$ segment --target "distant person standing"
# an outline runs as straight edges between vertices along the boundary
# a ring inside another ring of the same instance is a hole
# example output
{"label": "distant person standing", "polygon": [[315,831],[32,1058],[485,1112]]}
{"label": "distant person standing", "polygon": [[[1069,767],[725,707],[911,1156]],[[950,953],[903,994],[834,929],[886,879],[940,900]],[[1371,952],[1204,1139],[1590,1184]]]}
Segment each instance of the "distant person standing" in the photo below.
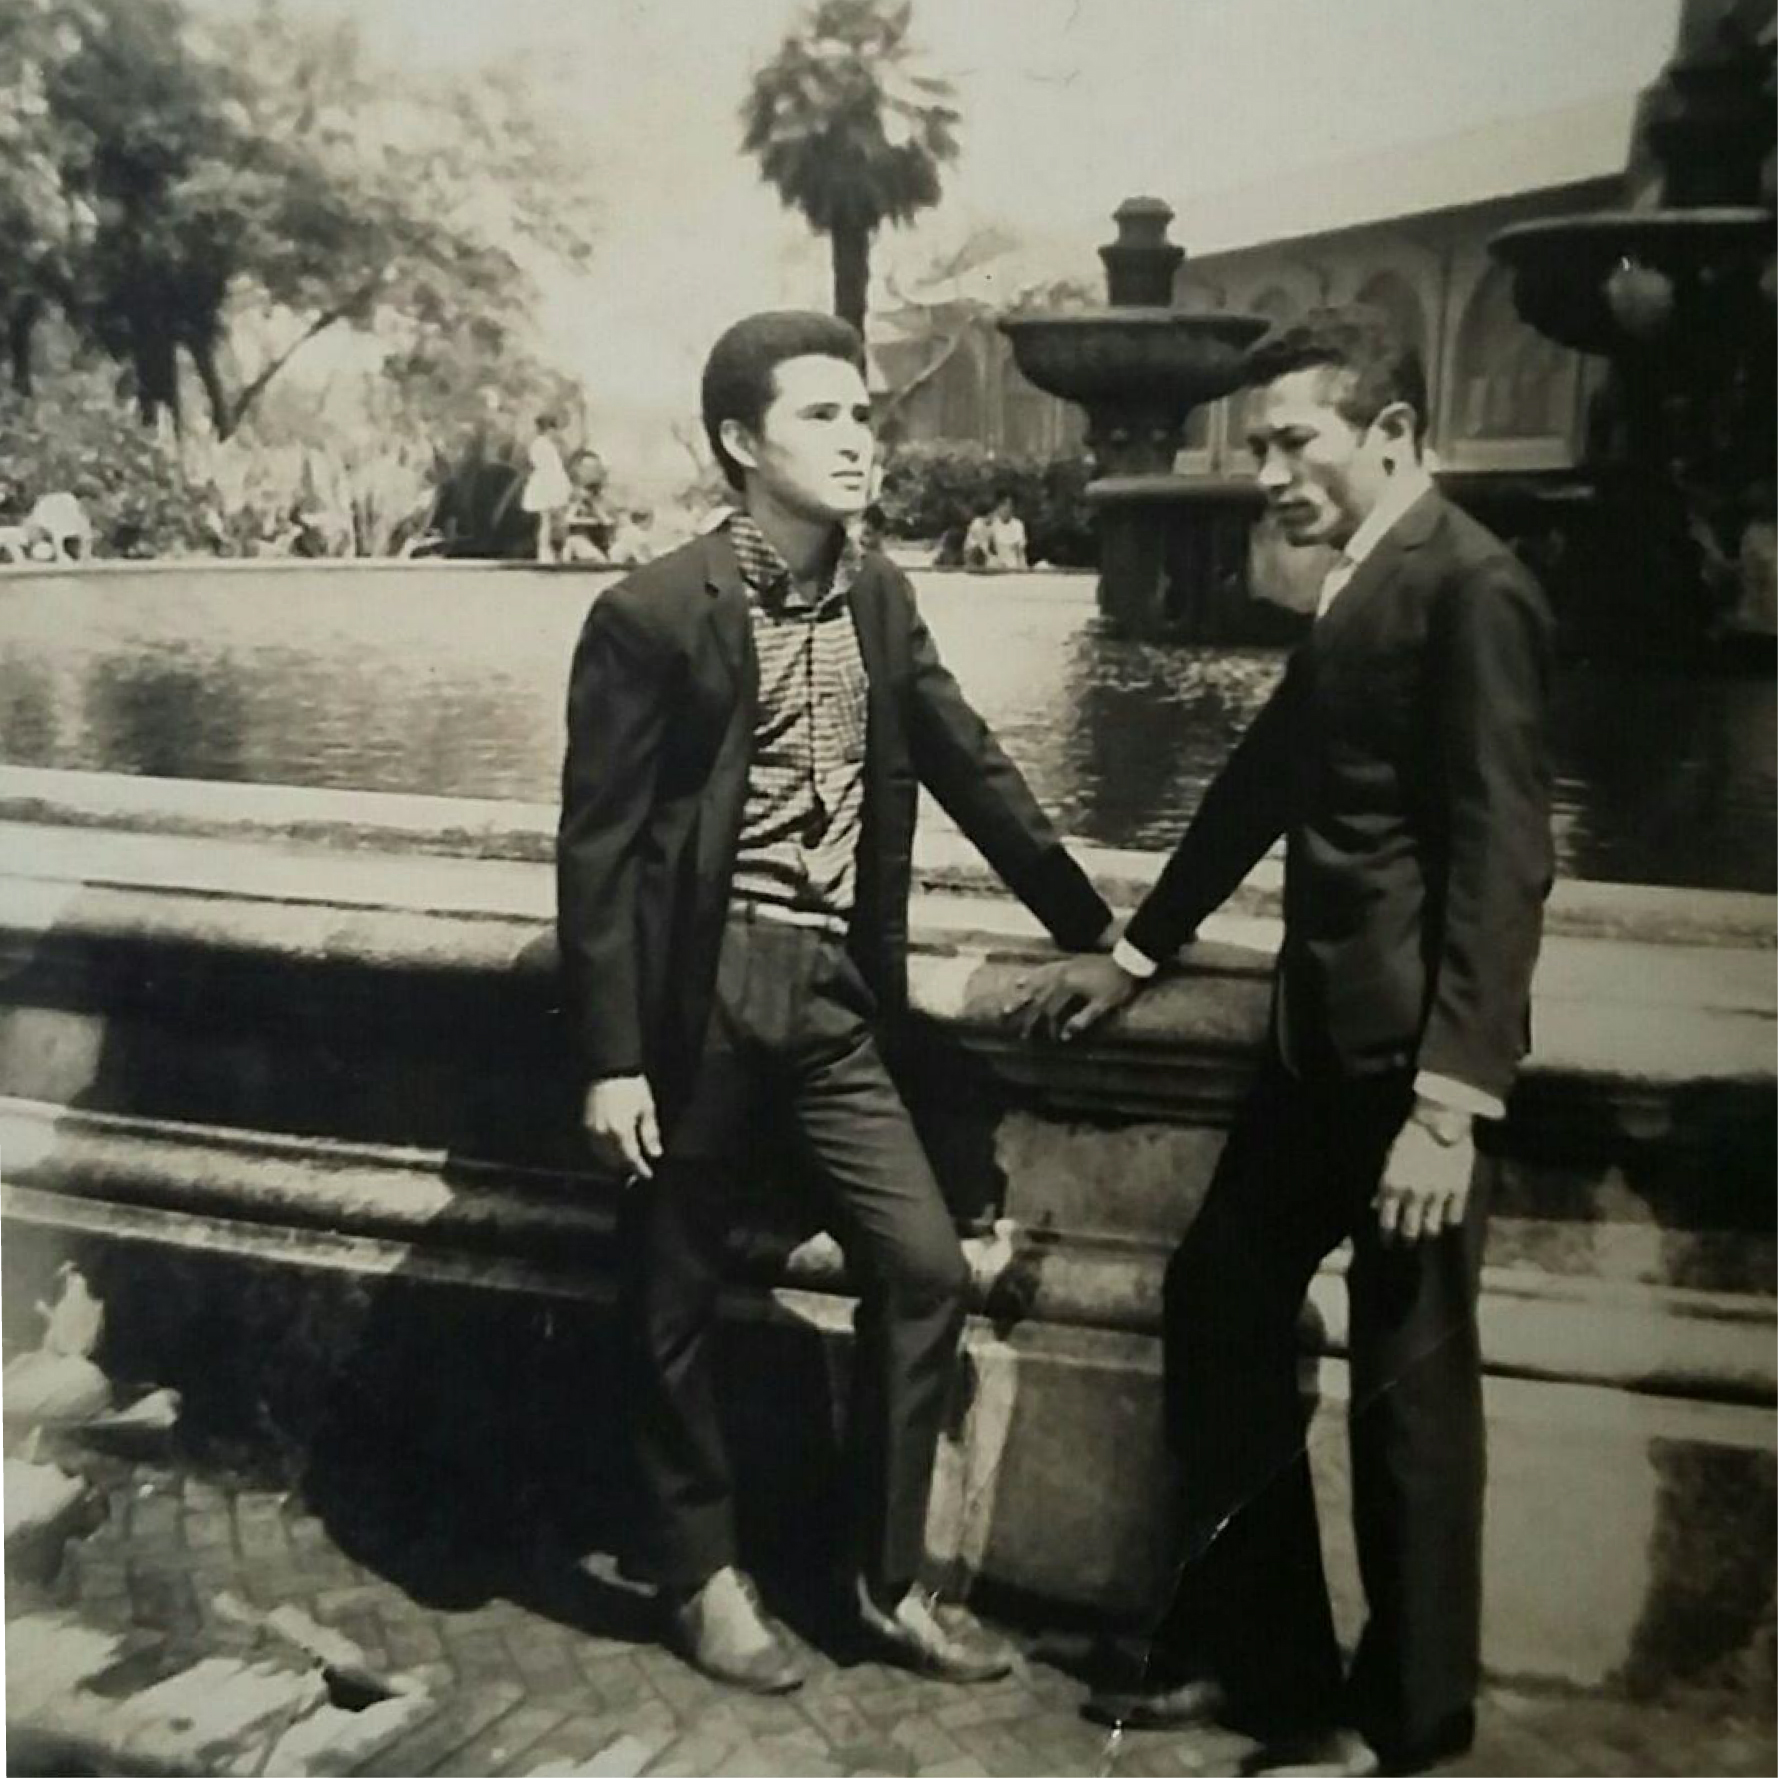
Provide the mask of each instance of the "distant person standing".
{"label": "distant person standing", "polygon": [[1026,529],[1017,514],[1013,495],[1008,493],[1000,495],[987,525],[988,564],[995,569],[1023,571],[1028,568]]}
{"label": "distant person standing", "polygon": [[556,415],[545,413],[536,419],[536,434],[528,450],[530,471],[521,496],[521,509],[537,517],[536,557],[540,563],[555,561],[555,535],[560,519],[571,503],[573,491],[555,435],[560,423]]}

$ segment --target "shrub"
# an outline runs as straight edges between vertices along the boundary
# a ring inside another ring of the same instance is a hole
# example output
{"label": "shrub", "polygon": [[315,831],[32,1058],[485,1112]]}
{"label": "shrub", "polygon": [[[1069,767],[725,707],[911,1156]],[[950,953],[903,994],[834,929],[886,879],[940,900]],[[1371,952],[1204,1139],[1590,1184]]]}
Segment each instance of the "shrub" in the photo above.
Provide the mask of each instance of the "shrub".
{"label": "shrub", "polygon": [[116,399],[106,378],[95,376],[68,381],[31,399],[0,391],[0,522],[15,522],[44,494],[65,491],[76,495],[92,523],[95,553],[109,556],[174,555],[213,548],[212,516],[206,492],[188,478],[174,450]]}
{"label": "shrub", "polygon": [[879,496],[892,534],[900,537],[939,540],[964,529],[977,511],[1009,492],[1027,531],[1030,559],[1065,566],[1090,566],[1097,561],[1092,509],[1083,492],[1093,472],[1090,457],[1080,455],[1044,460],[998,456],[973,442],[934,441],[895,446],[887,460]]}

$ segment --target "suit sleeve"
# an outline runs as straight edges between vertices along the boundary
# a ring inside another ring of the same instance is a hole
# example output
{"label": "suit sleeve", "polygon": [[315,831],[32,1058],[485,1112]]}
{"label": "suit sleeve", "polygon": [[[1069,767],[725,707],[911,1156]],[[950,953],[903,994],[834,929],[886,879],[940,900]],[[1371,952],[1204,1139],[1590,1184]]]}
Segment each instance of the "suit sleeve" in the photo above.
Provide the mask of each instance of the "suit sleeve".
{"label": "suit sleeve", "polygon": [[1206,792],[1198,810],[1153,887],[1129,923],[1124,938],[1146,958],[1162,964],[1193,938],[1198,924],[1222,904],[1287,827],[1293,815],[1300,749],[1306,742],[1300,723],[1305,696],[1303,651],[1293,654],[1283,678]]}
{"label": "suit sleeve", "polygon": [[1527,1043],[1530,982],[1541,935],[1542,908],[1551,884],[1550,789],[1546,728],[1550,667],[1550,621],[1540,593],[1514,563],[1502,560],[1451,580],[1434,607],[1431,635],[1439,780],[1448,843],[1442,943],[1435,959],[1432,1000],[1418,1066],[1503,1100]]}
{"label": "suit sleeve", "polygon": [[635,938],[639,840],[654,798],[669,686],[671,653],[660,639],[649,634],[632,609],[608,592],[596,603],[583,629],[570,674],[562,806],[556,853],[558,941],[583,1060],[592,1079],[642,1071],[642,1026]]}
{"label": "suit sleeve", "polygon": [[940,660],[935,644],[907,594],[911,665],[907,720],[910,753],[917,775],[1016,896],[1039,918],[1061,947],[1077,950],[1092,948],[1111,924],[1111,911],[1064,846],[1024,780]]}

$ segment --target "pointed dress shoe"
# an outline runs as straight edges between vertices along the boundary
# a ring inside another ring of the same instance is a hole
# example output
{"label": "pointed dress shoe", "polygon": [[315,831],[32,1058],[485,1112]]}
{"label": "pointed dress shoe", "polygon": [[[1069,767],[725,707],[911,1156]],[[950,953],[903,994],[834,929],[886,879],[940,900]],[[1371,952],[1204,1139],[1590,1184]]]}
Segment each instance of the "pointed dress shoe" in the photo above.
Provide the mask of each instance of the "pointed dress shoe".
{"label": "pointed dress shoe", "polygon": [[1370,1774],[1396,1775],[1425,1773],[1471,1749],[1475,1735],[1474,1709],[1466,1708],[1454,1714],[1426,1739],[1404,1747],[1380,1746],[1351,1726],[1332,1727],[1304,1736],[1290,1736],[1260,1747],[1243,1767],[1245,1773],[1313,1778],[1369,1778]]}
{"label": "pointed dress shoe", "polygon": [[1198,1677],[1167,1685],[1127,1690],[1096,1690],[1081,1708],[1083,1717],[1106,1726],[1134,1730],[1173,1730],[1218,1723],[1228,1703],[1223,1686],[1213,1677]]}
{"label": "pointed dress shoe", "polygon": [[790,1692],[802,1683],[804,1673],[777,1626],[761,1606],[750,1581],[732,1566],[721,1568],[693,1593],[667,1596],[666,1644],[689,1664],[712,1679],[757,1694]]}
{"label": "pointed dress shoe", "polygon": [[1011,1646],[994,1637],[960,1608],[950,1608],[950,1623],[939,1618],[932,1593],[923,1587],[913,1586],[888,1610],[878,1602],[861,1579],[856,1584],[857,1622],[873,1657],[924,1676],[957,1684],[984,1683],[1003,1678],[1013,1670]]}

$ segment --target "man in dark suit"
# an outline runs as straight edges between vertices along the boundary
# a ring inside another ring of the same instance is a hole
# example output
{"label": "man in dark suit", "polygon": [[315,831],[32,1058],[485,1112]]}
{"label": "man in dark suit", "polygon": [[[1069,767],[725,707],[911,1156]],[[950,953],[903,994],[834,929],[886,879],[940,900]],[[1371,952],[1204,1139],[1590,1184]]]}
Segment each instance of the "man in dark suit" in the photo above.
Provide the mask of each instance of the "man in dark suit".
{"label": "man in dark suit", "polygon": [[[1166,1412],[1181,1466],[1186,1540],[1177,1587],[1154,1641],[1144,1690],[1095,1699],[1095,1713],[1130,1725],[1170,1726],[1223,1714],[1272,1740],[1260,1770],[1413,1770],[1469,1743],[1478,1664],[1483,1428],[1475,1307],[1487,1208],[1473,1180],[1472,1118],[1498,1116],[1528,1038],[1528,993],[1552,868],[1545,727],[1551,626],[1539,591],[1502,543],[1438,495],[1422,462],[1426,387],[1418,359],[1371,310],[1323,311],[1261,342],[1250,361],[1252,444],[1270,510],[1291,542],[1339,547],[1312,631],[1222,771],[1112,956],[1049,965],[1026,989],[1026,1022],[1069,1038],[1135,996],[1282,834],[1286,842],[1284,921],[1267,1052],[1207,1195],[1168,1272],[1165,1303]],[[1370,1617],[1349,1676],[1342,1675],[1322,1566],[1298,1385],[1296,1327],[1307,1286],[1327,1252],[1350,1238],[1351,1433],[1355,1528]]]}
{"label": "man in dark suit", "polygon": [[774,1121],[808,1165],[860,1291],[851,1414],[857,1566],[850,1604],[883,1657],[958,1682],[1004,1674],[1008,1660],[975,1625],[938,1615],[918,1579],[933,1464],[965,1315],[968,1272],[955,1227],[876,1043],[875,1025],[904,1001],[912,838],[919,785],[926,786],[1061,944],[1080,949],[1105,939],[1110,915],[940,661],[904,576],[878,552],[860,553],[843,527],[866,507],[873,446],[859,335],[833,317],[786,311],[742,320],[715,345],[702,378],[705,429],[742,507],[718,528],[602,593],[587,619],[572,669],[558,867],[560,941],[589,1079],[584,1118],[595,1150],[630,1176],[629,1331],[639,1467],[649,1522],[646,1565],[663,1592],[669,1640],[703,1671],[754,1690],[786,1690],[800,1678],[794,1657],[736,1565],[730,1476],[713,1395],[709,1352],[733,1194],[756,1125]]}

